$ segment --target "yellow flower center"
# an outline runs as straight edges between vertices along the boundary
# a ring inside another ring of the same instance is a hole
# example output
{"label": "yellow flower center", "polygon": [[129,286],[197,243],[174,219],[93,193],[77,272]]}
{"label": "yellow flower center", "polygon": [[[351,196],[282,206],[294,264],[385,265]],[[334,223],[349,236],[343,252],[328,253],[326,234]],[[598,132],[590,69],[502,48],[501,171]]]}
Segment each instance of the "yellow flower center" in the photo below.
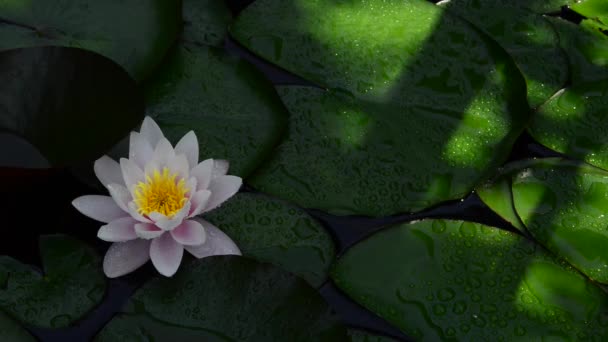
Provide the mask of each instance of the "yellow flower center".
{"label": "yellow flower center", "polygon": [[138,207],[138,212],[143,215],[147,215],[153,212],[157,212],[163,214],[168,217],[172,216],[182,209],[188,199],[185,195],[191,190],[185,185],[185,181],[183,178],[176,182],[177,173],[170,173],[169,169],[165,167],[161,174],[156,168],[151,176],[146,173],[146,182],[139,182],[136,186],[134,194],[134,200]]}

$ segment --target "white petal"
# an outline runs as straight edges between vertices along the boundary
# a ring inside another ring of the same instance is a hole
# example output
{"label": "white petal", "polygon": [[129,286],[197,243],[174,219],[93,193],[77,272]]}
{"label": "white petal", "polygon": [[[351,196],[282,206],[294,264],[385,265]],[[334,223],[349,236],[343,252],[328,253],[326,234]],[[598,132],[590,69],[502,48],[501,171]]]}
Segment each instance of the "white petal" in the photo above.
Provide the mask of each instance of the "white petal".
{"label": "white petal", "polygon": [[146,115],[142,124],[141,128],[140,133],[150,144],[154,149],[158,143],[164,136],[160,128],[152,118]]}
{"label": "white petal", "polygon": [[129,159],[135,162],[142,170],[148,161],[152,158],[153,152],[153,148],[149,141],[142,136],[136,132],[131,132],[130,138],[129,149]]}
{"label": "white petal", "polygon": [[135,202],[133,201],[132,201],[128,203],[128,205],[129,213],[132,217],[141,222],[147,223],[151,223],[153,222],[142,215],[137,211],[137,206]]}
{"label": "white petal", "polygon": [[186,186],[189,190],[189,194],[191,195],[195,193],[197,188],[197,179],[194,177],[190,177],[190,179],[186,182]]}
{"label": "white petal", "polygon": [[217,255],[241,255],[241,252],[237,246],[230,237],[229,237],[219,229],[210,223],[197,217],[195,220],[202,224],[205,229],[206,235],[206,242],[199,246],[183,246],[186,250],[197,258],[202,258]]}
{"label": "white petal", "polygon": [[125,158],[121,158],[120,163],[126,188],[127,188],[134,198],[134,191],[137,184],[141,182],[145,181],[143,172],[134,162],[130,160]]}
{"label": "white petal", "polygon": [[164,233],[165,232],[154,225],[155,224],[149,223],[136,223],[134,229],[137,236],[138,237],[144,239],[153,239],[158,237]]}
{"label": "white petal", "polygon": [[131,193],[127,190],[125,186],[114,183],[107,185],[107,187],[111,196],[118,206],[124,211],[128,213],[129,211],[128,207],[128,203],[131,199]]}
{"label": "white petal", "polygon": [[199,215],[205,208],[211,195],[211,192],[207,190],[200,190],[195,193],[190,199],[191,203],[191,207],[189,215],[187,216],[188,218],[194,216]]}
{"label": "white petal", "polygon": [[136,239],[125,242],[119,242],[112,244],[106,253],[104,258],[103,265],[104,272],[108,278],[113,278],[118,277],[131,272],[138,268],[149,260],[150,241],[146,240]]}
{"label": "white petal", "polygon": [[187,159],[185,155],[181,154],[175,156],[169,160],[168,165],[170,169],[170,173],[178,173],[181,178],[188,180],[189,176],[189,168]]}
{"label": "white petal", "polygon": [[237,193],[242,184],[242,178],[235,176],[229,175],[227,176],[222,176],[212,179],[208,189],[212,193],[206,207],[202,212],[207,212],[212,210],[216,208],[235,194]]}
{"label": "white petal", "polygon": [[229,162],[226,160],[214,160],[214,165],[212,174],[212,178],[214,178],[222,176],[227,174],[229,167]]}
{"label": "white petal", "polygon": [[152,161],[156,164],[158,169],[160,170],[168,165],[169,161],[175,156],[175,152],[170,142],[166,138],[162,138],[156,146],[153,154]]}
{"label": "white petal", "polygon": [[199,246],[205,242],[205,229],[200,223],[193,220],[186,220],[181,224],[173,230],[170,233],[175,241],[183,245],[188,245]]}
{"label": "white petal", "polygon": [[119,163],[109,157],[105,155],[94,162],[94,172],[97,177],[104,186],[114,183],[124,185],[124,181]]}
{"label": "white petal", "polygon": [[114,220],[128,216],[128,214],[118,207],[114,200],[110,196],[90,195],[86,195],[77,198],[72,201],[72,205],[81,213],[91,218],[101,222],[108,223]]}
{"label": "white petal", "polygon": [[191,175],[197,179],[197,190],[202,190],[207,189],[211,180],[212,176],[213,169],[214,163],[213,159],[207,159],[199,164],[194,168],[190,172]]}
{"label": "white petal", "polygon": [[184,219],[188,214],[191,206],[191,203],[188,201],[176,214],[175,213],[171,219],[166,216],[157,212],[153,212],[148,215],[153,221],[156,225],[156,226],[165,231],[171,230],[181,224]]}
{"label": "white petal", "polygon": [[190,131],[179,141],[175,147],[176,154],[184,154],[187,158],[190,168],[191,168],[198,164],[199,151],[199,147],[198,140],[194,131]]}
{"label": "white petal", "polygon": [[132,240],[137,238],[134,227],[137,221],[131,217],[126,217],[111,221],[111,222],[106,225],[102,226],[99,230],[97,236],[102,240],[112,242],[122,242]]}
{"label": "white petal", "polygon": [[183,246],[175,241],[170,234],[165,234],[153,240],[152,240],[150,248],[150,257],[154,266],[158,271],[158,272],[167,277],[170,277],[175,274],[180,265],[183,254]]}

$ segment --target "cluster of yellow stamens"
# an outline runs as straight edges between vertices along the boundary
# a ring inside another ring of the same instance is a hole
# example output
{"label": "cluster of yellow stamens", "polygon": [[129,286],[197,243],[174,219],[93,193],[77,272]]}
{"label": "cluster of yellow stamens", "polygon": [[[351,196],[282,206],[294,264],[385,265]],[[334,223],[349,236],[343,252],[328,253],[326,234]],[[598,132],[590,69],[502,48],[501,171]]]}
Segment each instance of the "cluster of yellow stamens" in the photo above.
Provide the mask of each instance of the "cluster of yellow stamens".
{"label": "cluster of yellow stamens", "polygon": [[153,212],[157,212],[163,214],[168,217],[172,216],[182,209],[188,199],[186,195],[190,190],[186,185],[183,178],[176,182],[177,173],[170,173],[169,169],[164,167],[161,174],[156,168],[151,175],[146,174],[146,182],[139,182],[136,186],[134,193],[134,201],[137,205],[139,214],[147,215]]}

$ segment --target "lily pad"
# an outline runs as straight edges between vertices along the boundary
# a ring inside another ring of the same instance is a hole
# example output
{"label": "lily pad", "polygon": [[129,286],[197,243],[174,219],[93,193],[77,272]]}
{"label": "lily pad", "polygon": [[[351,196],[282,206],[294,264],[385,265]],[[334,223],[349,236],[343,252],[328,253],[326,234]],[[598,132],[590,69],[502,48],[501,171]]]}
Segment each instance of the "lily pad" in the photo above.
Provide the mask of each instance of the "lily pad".
{"label": "lily pad", "polygon": [[41,0],[27,1],[0,1],[0,50],[37,46],[51,45],[82,48],[99,53],[113,60],[124,68],[136,79],[140,81],[146,78],[161,61],[181,30],[181,1],[153,0],[57,0],[53,1]]}
{"label": "lily pad", "polygon": [[495,212],[508,222],[514,227],[520,231],[525,232],[526,228],[517,214],[513,203],[511,187],[511,179],[508,177],[501,177],[491,182],[484,184],[476,189],[476,191],[483,202]]}
{"label": "lily pad", "polygon": [[552,26],[544,17],[525,9],[516,7],[507,1],[499,0],[486,1],[470,0],[452,0],[445,3],[445,7],[461,16],[481,29],[500,44],[512,57],[521,70],[526,79],[529,103],[534,108],[540,105],[565,85],[568,78],[568,58],[559,46],[559,38]]}
{"label": "lily pad", "polygon": [[585,0],[585,1],[571,5],[571,9],[580,14],[586,17],[591,19],[595,19],[608,25],[608,3],[604,0]]}
{"label": "lily pad", "polygon": [[5,341],[18,342],[34,342],[37,340],[28,333],[25,329],[20,326],[6,314],[0,311],[0,335]]}
{"label": "lily pad", "polygon": [[387,320],[417,340],[436,341],[452,339],[478,341],[484,340],[515,341],[548,339],[575,340],[595,339],[602,340],[608,338],[608,297],[596,286],[570,267],[556,261],[540,247],[513,233],[471,222],[440,220],[427,220],[409,224],[403,224],[379,232],[350,249],[339,261],[332,273],[337,285],[359,303]]}
{"label": "lily pad", "polygon": [[235,242],[244,256],[254,258],[260,261],[272,263],[301,277],[309,282],[312,286],[319,287],[325,282],[329,267],[335,256],[335,249],[331,236],[320,224],[302,210],[286,203],[263,195],[247,193],[242,193],[237,195],[225,204],[206,215],[205,219],[217,226]]}
{"label": "lily pad", "polygon": [[[456,113],[438,114],[431,109],[402,107],[358,100],[339,92],[303,87],[280,87],[279,92],[291,113],[288,136],[270,161],[264,164],[249,181],[258,190],[285,198],[304,207],[321,209],[339,215],[358,213],[373,216],[388,215],[404,211],[417,211],[446,200],[460,198],[467,193],[491,170],[501,163],[518,131],[509,131],[519,123],[512,123],[499,110],[471,113],[459,121]],[[450,134],[454,135],[448,141],[444,141]],[[524,121],[519,116],[513,121]]]}
{"label": "lily pad", "polygon": [[223,256],[205,258],[190,263],[173,278],[155,279],[137,291],[130,301],[126,311],[113,319],[97,336],[96,341],[148,341],[150,337],[161,340],[164,335],[180,341],[278,341],[347,341],[346,332],[320,295],[302,280],[269,264],[261,264],[243,257]]}
{"label": "lily pad", "polygon": [[566,260],[590,278],[602,283],[608,283],[608,252],[606,248],[608,241],[608,233],[606,229],[608,222],[608,172],[583,164],[575,162],[549,160],[541,162],[520,171],[513,179],[513,201],[518,214],[534,238],[557,255]]}
{"label": "lily pad", "polygon": [[184,24],[182,36],[182,40],[191,43],[197,43],[215,46],[219,46],[223,43],[228,31],[227,27],[232,20],[232,14],[224,1],[210,0],[183,0],[183,16]]}
{"label": "lily pad", "polygon": [[4,129],[21,136],[36,147],[53,166],[63,166],[96,158],[120,139],[143,118],[144,110],[143,99],[137,86],[124,70],[111,61],[97,54],[79,49],[56,47],[40,47],[10,50],[0,52],[0,77],[3,81],[0,91],[0,129]]}
{"label": "lily pad", "polygon": [[178,47],[155,75],[154,79],[146,86],[147,114],[154,118],[170,141],[175,144],[189,130],[194,130],[198,138],[200,146],[199,150],[200,160],[209,158],[230,160],[230,173],[245,177],[250,174],[271,152],[280,139],[286,124],[287,114],[271,83],[249,63],[237,57],[233,57],[218,49],[187,44]]}
{"label": "lily pad", "polygon": [[589,20],[583,20],[580,25],[576,25],[570,22],[557,18],[547,18],[553,25],[558,33],[561,46],[568,56],[570,68],[570,77],[572,86],[593,81],[608,79],[608,37],[599,31],[596,24]]}
{"label": "lily pad", "polygon": [[0,306],[2,310],[24,323],[40,327],[53,328],[66,327],[82,317],[99,303],[104,295],[105,287],[105,279],[101,270],[101,260],[93,250],[78,240],[62,235],[46,235],[40,237],[40,249],[44,270],[44,274],[7,256],[0,256]]}
{"label": "lily pad", "polygon": [[554,150],[604,169],[608,169],[608,137],[606,133],[608,129],[608,80],[577,85],[558,94],[541,107],[533,117],[528,129],[531,135],[540,143]]}

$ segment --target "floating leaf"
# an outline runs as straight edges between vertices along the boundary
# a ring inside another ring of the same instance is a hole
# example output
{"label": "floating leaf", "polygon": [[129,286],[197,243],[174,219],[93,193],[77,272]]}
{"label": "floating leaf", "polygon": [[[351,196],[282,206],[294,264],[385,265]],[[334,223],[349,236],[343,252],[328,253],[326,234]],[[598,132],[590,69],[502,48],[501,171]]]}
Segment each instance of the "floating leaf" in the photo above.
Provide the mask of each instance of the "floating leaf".
{"label": "floating leaf", "polygon": [[104,294],[105,286],[105,279],[101,270],[101,262],[99,257],[92,249],[75,239],[62,235],[45,235],[40,237],[40,251],[44,268],[44,274],[7,256],[0,256],[0,278],[2,285],[0,289],[0,307],[4,311],[22,322],[41,327],[50,327],[55,328],[68,326],[80,318],[100,302]]}
{"label": "floating leaf", "polygon": [[302,210],[283,202],[260,195],[242,192],[220,207],[205,215],[206,219],[218,227],[232,239],[239,247],[244,256],[251,257],[266,262],[272,263],[301,277],[309,282],[312,286],[319,287],[326,280],[329,267],[335,256],[335,249],[330,235],[320,224]]}
{"label": "floating leaf", "polygon": [[584,161],[601,168],[608,169],[608,137],[606,133],[608,129],[608,80],[578,85],[561,92],[539,108],[533,117],[528,129],[531,135],[540,143],[554,150]]}
{"label": "floating leaf", "polygon": [[222,44],[227,34],[227,28],[232,19],[232,14],[224,1],[210,0],[183,0],[183,10],[184,26],[182,36],[182,40],[187,42],[218,46]]}
{"label": "floating leaf", "polygon": [[510,178],[502,177],[492,182],[481,186],[476,189],[476,190],[481,200],[504,219],[520,231],[525,232],[525,228],[516,212],[513,204]]}
{"label": "floating leaf", "polygon": [[566,56],[559,46],[559,38],[552,26],[544,17],[525,9],[519,8],[507,1],[499,0],[488,0],[484,1],[472,0],[452,0],[445,3],[445,7],[474,24],[499,43],[512,57],[521,70],[527,82],[528,100],[532,107],[538,107],[557,91],[563,87],[568,78],[568,61]]}
{"label": "floating leaf", "polygon": [[148,341],[150,336],[161,339],[165,336],[181,341],[224,341],[228,340],[253,341],[347,341],[346,333],[320,295],[303,281],[290,274],[268,264],[261,264],[242,257],[224,256],[206,258],[192,262],[172,278],[155,279],[139,289],[129,303],[127,312],[118,315],[97,336],[97,341]]}
{"label": "floating leaf", "polygon": [[564,161],[542,161],[520,171],[513,177],[513,201],[518,214],[529,231],[537,241],[562,258],[566,260],[589,277],[603,283],[608,283],[608,252],[606,248],[608,241],[608,233],[606,229],[608,222],[608,172],[587,165]]}
{"label": "floating leaf", "polygon": [[270,83],[252,66],[247,62],[210,47],[200,47],[189,44],[178,47],[146,87],[147,113],[156,120],[169,139],[174,143],[190,130],[194,130],[199,140],[200,147],[199,152],[201,160],[209,158],[229,160],[232,173],[245,178],[267,157],[278,142],[286,125],[286,114],[279,97]]}
{"label": "floating leaf", "polygon": [[577,85],[583,83],[605,79],[608,79],[608,36],[601,33],[595,28],[596,24],[588,20],[583,20],[580,25],[576,25],[570,22],[557,18],[547,18],[553,25],[558,33],[560,40],[560,44],[568,56],[570,68],[570,77],[572,85]]}
{"label": "floating leaf", "polygon": [[144,117],[144,104],[138,88],[132,80],[118,65],[99,55],[79,49],[56,47],[41,47],[10,50],[0,52],[0,77],[3,81],[0,87],[0,129],[4,129],[20,135],[37,148],[53,166],[63,166],[96,158],[121,138]]}
{"label": "floating leaf", "polygon": [[574,4],[569,7],[576,12],[588,18],[592,19],[596,19],[603,23],[608,25],[608,3],[604,0],[585,0],[585,1]]}
{"label": "floating leaf", "polygon": [[475,223],[443,220],[426,220],[410,224],[399,225],[379,232],[350,249],[338,262],[332,273],[337,285],[352,298],[398,327],[404,332],[417,340],[436,341],[452,339],[477,341],[486,340],[506,341],[547,339],[576,340],[595,339],[602,340],[608,338],[608,297],[598,288],[570,267],[558,263],[541,248],[513,233]]}
{"label": "floating leaf", "polygon": [[398,342],[391,338],[383,336],[372,334],[361,330],[349,329],[348,332],[351,342]]}
{"label": "floating leaf", "polygon": [[7,315],[0,310],[0,335],[4,341],[17,342],[34,342],[37,340],[29,334],[26,330],[21,327]]}
{"label": "floating leaf", "polygon": [[[403,211],[417,211],[445,200],[459,198],[469,192],[488,170],[497,167],[507,153],[515,133],[508,130],[517,125],[497,111],[473,113],[458,121],[456,113],[439,114],[429,109],[394,107],[390,104],[380,104],[357,100],[336,92],[303,87],[282,87],[278,90],[291,113],[288,136],[271,160],[267,163],[250,179],[250,183],[261,191],[281,196],[304,207],[321,209],[337,214],[356,213],[377,216],[392,214]],[[451,134],[449,141],[444,140]],[[519,117],[512,120],[520,121]]]}
{"label": "floating leaf", "polygon": [[9,1],[0,1],[0,50],[37,46],[51,45],[81,48],[99,53],[113,60],[124,68],[135,78],[140,81],[146,78],[160,62],[175,40],[181,28],[181,1],[153,0],[50,0]]}

